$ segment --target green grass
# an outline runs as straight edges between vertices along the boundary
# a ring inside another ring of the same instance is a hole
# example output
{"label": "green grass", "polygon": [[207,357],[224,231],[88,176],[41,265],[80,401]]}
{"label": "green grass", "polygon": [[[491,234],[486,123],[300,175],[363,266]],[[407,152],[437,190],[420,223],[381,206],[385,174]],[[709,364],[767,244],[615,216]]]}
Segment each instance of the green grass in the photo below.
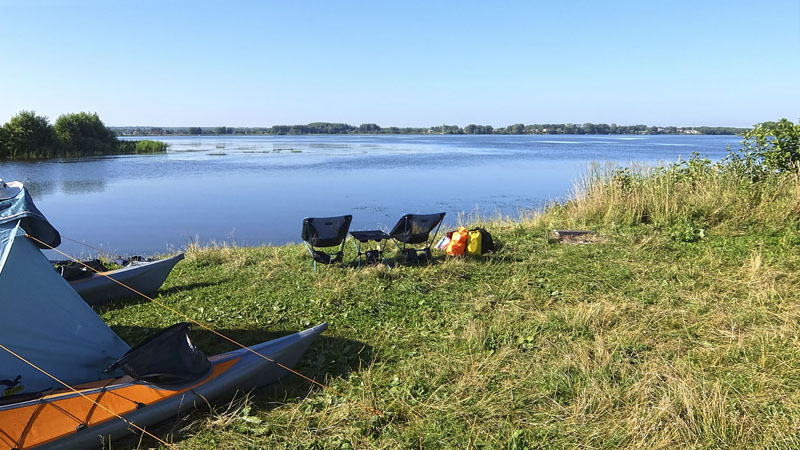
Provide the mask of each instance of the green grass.
{"label": "green grass", "polygon": [[162,153],[167,151],[169,144],[160,141],[146,140],[117,140],[118,153],[123,154],[130,153],[141,154]]}
{"label": "green grass", "polygon": [[[612,177],[599,177],[571,201],[518,221],[496,219],[487,224],[500,248],[482,259],[438,259],[431,266],[363,269],[324,267],[314,274],[303,246],[191,248],[160,291],[159,300],[249,345],[327,320],[331,327],[308,352],[298,370],[330,385],[327,391],[293,377],[237,400],[168,421],[151,431],[185,449],[294,448],[710,448],[800,448],[800,304],[796,293],[800,292],[800,184],[797,173],[778,176],[754,186],[712,171],[693,180],[634,176],[627,185]],[[97,312],[131,344],[181,319],[151,302],[114,303]],[[596,244],[564,245],[547,238],[551,228],[585,227],[597,230],[604,239]],[[207,354],[230,350],[231,346],[199,329],[193,338]],[[116,442],[112,448],[157,446],[154,440]]]}

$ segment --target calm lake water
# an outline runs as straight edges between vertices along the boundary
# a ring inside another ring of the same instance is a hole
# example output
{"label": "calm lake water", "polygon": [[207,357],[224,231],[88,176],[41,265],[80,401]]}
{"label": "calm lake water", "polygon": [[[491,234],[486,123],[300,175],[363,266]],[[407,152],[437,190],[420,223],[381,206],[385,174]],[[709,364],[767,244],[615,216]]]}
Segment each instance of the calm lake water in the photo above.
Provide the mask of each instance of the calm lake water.
{"label": "calm lake water", "polygon": [[[460,213],[472,214],[478,211],[482,216],[517,215],[521,211],[539,208],[550,200],[566,198],[577,179],[592,162],[614,162],[619,164],[673,162],[697,152],[713,160],[725,156],[728,146],[738,146],[737,136],[413,136],[299,136],[171,137],[157,138],[172,145],[167,154],[86,158],[29,163],[0,163],[0,179],[24,181],[41,210],[63,235],[123,255],[160,253],[182,248],[190,241],[235,243],[239,245],[298,242],[303,217],[353,214],[352,230],[391,227],[403,213],[447,211],[447,222],[453,224]],[[63,250],[86,257],[93,252],[67,241]]]}

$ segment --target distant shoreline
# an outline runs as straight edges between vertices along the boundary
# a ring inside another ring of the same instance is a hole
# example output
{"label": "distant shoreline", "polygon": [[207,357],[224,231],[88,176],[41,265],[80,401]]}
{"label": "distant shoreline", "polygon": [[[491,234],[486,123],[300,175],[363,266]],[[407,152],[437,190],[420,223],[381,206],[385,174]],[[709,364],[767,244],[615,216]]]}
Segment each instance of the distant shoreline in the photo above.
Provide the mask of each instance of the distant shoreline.
{"label": "distant shoreline", "polygon": [[373,123],[356,126],[343,123],[316,122],[303,125],[278,125],[270,127],[167,127],[145,126],[128,126],[108,127],[119,136],[218,136],[231,135],[258,136],[349,135],[741,135],[750,128],[701,126],[695,127],[599,124],[586,123],[582,124],[516,124],[505,127],[495,128],[489,125],[478,125],[472,124],[462,127],[455,125],[445,125],[430,127],[381,127]]}
{"label": "distant shoreline", "polygon": [[258,133],[204,134],[124,134],[119,133],[116,137],[125,138],[162,137],[206,137],[247,136],[741,136],[741,133],[718,133],[714,134],[698,133],[691,134],[681,133],[669,134],[665,133],[649,134],[602,134],[598,133],[588,134],[546,133],[496,134],[470,134],[424,133],[343,133],[339,134],[327,133],[280,134]]}

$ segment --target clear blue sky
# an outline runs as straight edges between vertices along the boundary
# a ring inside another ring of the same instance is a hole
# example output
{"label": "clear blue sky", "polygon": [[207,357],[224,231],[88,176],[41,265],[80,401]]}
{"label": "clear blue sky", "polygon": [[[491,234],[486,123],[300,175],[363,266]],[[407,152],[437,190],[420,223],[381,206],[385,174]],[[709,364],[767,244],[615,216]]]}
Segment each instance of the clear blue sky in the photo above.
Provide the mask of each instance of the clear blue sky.
{"label": "clear blue sky", "polygon": [[0,124],[24,108],[54,119],[64,112],[95,111],[109,125],[212,126],[265,126],[323,121],[405,126],[532,123],[552,122],[684,125],[693,124],[747,126],[766,120],[800,118],[800,6],[798,0],[728,1],[414,2],[320,2],[84,1],[0,0]]}

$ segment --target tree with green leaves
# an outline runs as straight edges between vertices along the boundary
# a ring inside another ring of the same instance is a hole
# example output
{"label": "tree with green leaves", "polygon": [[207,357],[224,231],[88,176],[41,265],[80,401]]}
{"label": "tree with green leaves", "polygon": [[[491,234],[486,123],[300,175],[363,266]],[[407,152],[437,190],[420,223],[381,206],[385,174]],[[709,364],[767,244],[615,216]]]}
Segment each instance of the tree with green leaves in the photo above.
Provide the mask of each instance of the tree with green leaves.
{"label": "tree with green leaves", "polygon": [[96,113],[81,112],[61,115],[56,121],[54,125],[55,132],[60,142],[63,155],[67,156],[76,155],[98,155],[116,153],[118,144],[113,132],[107,128]]}
{"label": "tree with green leaves", "polygon": [[784,118],[777,122],[766,122],[758,124],[744,134],[741,151],[747,156],[754,157],[761,161],[768,170],[783,171],[798,169],[800,162],[800,120],[797,125]]}
{"label": "tree with green leaves", "polygon": [[4,124],[0,133],[0,159],[20,159],[46,157],[53,157],[58,152],[58,140],[55,132],[47,117],[38,115],[33,111],[22,111],[17,115],[11,118],[8,122]]}
{"label": "tree with green leaves", "polygon": [[381,127],[376,124],[372,123],[363,123],[365,124],[361,124],[358,128],[358,132],[361,133],[377,133],[381,131]]}
{"label": "tree with green leaves", "polygon": [[7,145],[6,131],[4,126],[0,126],[0,160],[4,159],[9,158],[10,150]]}
{"label": "tree with green leaves", "polygon": [[516,123],[518,124],[514,124],[507,127],[507,133],[510,134],[523,134],[525,130],[525,125],[520,123]]}

